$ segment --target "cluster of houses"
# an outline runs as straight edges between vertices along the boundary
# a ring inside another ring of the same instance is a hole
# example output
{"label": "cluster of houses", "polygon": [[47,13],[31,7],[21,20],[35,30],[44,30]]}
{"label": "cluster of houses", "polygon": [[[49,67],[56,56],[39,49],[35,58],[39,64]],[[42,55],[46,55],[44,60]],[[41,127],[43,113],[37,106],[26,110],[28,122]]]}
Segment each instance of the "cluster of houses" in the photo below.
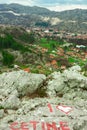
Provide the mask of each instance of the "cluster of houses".
{"label": "cluster of houses", "polygon": [[54,37],[52,36],[57,37],[70,39],[72,38],[79,39],[87,39],[87,35],[84,31],[84,33],[72,33],[61,30],[61,31],[56,28],[45,28],[39,27],[35,27],[33,28],[26,28],[26,31],[29,32],[33,31],[34,32],[37,34],[38,34],[42,37],[47,36]]}

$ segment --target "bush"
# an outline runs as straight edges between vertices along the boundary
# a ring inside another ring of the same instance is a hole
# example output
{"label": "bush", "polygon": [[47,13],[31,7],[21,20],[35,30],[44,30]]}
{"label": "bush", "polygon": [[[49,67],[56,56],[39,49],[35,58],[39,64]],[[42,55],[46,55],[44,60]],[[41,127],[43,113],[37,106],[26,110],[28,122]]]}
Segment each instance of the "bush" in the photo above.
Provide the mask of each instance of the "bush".
{"label": "bush", "polygon": [[15,50],[21,50],[23,52],[28,51],[28,48],[23,46],[22,44],[16,42],[12,36],[7,34],[5,37],[0,37],[0,49],[6,49],[11,48]]}
{"label": "bush", "polygon": [[3,64],[9,66],[14,63],[14,56],[6,51],[4,51],[2,52],[3,58]]}

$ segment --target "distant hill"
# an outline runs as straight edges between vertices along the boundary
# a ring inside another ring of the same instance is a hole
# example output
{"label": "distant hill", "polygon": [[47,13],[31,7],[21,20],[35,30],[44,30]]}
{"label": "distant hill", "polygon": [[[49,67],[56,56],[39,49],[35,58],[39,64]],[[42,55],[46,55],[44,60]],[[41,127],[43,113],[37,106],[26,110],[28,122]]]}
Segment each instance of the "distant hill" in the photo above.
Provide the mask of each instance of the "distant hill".
{"label": "distant hill", "polygon": [[46,15],[47,13],[47,16],[50,12],[51,11],[45,8],[34,6],[33,7],[29,6],[25,6],[18,4],[1,4],[0,7],[0,11],[9,11],[10,10],[15,12],[16,13],[30,15],[28,14],[33,14],[42,15],[42,14]]}
{"label": "distant hill", "polygon": [[45,8],[34,6],[33,7],[20,5],[18,4],[0,4],[0,24],[7,24],[16,25],[29,26],[27,27],[32,26],[36,26],[51,27],[55,27],[59,29],[59,30],[63,30],[73,32],[87,32],[87,10],[78,9],[65,11],[59,12],[51,11]]}

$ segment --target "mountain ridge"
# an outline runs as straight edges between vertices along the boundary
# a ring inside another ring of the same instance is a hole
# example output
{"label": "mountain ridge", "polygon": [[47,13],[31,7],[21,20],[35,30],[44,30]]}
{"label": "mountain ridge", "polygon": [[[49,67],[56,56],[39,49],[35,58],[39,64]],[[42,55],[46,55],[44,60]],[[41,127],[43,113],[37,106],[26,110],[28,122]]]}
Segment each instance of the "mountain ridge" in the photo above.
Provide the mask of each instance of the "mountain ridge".
{"label": "mountain ridge", "polygon": [[[87,23],[86,25],[87,17],[87,10],[85,9],[78,9],[62,11],[61,12],[51,11],[48,9],[42,7],[34,6],[25,6],[18,4],[0,4],[0,12],[1,10],[0,17],[0,24],[4,24],[19,25],[28,27],[31,26],[48,27],[52,27],[56,26],[56,28],[60,29],[58,30],[63,30],[67,31],[68,30],[70,32],[79,32],[77,31],[83,32],[87,32],[86,27],[87,29]],[[56,18],[57,20],[56,24],[54,25],[53,23],[55,19],[52,18]],[[45,19],[48,18],[48,20]],[[8,11],[6,12],[3,11]],[[15,19],[14,17],[15,15]],[[58,20],[59,18],[59,22]],[[17,14],[19,15],[16,15]]]}

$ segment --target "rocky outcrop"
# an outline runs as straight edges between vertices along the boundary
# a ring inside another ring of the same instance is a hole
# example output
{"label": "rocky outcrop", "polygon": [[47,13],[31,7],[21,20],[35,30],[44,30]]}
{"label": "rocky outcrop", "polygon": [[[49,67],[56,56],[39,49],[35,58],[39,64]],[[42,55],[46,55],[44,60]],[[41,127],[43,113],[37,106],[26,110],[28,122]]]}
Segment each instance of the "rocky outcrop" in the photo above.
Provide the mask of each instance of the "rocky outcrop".
{"label": "rocky outcrop", "polygon": [[83,76],[81,73],[81,68],[78,66],[73,66],[73,67],[69,69],[64,71],[63,73],[57,72],[52,73],[50,76],[51,80],[48,81],[48,85],[46,86],[47,90],[47,95],[52,97],[53,96],[58,96],[62,97],[66,98],[65,97],[69,99],[74,99],[72,98],[78,97],[87,99],[87,77]]}
{"label": "rocky outcrop", "polygon": [[7,108],[11,108],[15,109],[13,108],[17,109],[20,105],[20,101],[19,98],[23,96],[30,95],[34,93],[37,89],[39,89],[40,86],[46,78],[45,75],[41,74],[33,74],[25,72],[21,70],[20,71],[16,71],[7,73],[4,73],[0,75],[0,98],[1,102],[0,103],[2,107]]}
{"label": "rocky outcrop", "polygon": [[46,78],[45,75],[41,74],[33,74],[25,72],[21,70],[20,71],[16,71],[7,73],[2,73],[4,74],[0,75],[0,93],[3,93],[3,95],[7,95],[11,93],[15,90],[17,90],[18,94],[21,95],[25,95],[29,93],[31,94],[35,92],[37,89],[42,83]]}
{"label": "rocky outcrop", "polygon": [[[86,101],[87,95],[87,77],[83,76],[81,73],[81,69],[79,66],[75,66],[63,72],[64,73],[56,72],[55,72],[50,75],[46,78],[46,76],[42,74],[33,74],[25,72],[21,70],[19,71],[15,71],[7,73],[4,73],[0,75],[0,130],[13,130],[13,128],[18,130],[22,129],[31,130],[61,130],[66,130],[65,127],[66,126],[68,130],[87,130],[87,99]],[[34,96],[36,97],[30,98],[33,96],[30,96],[37,93],[40,94],[44,93],[48,96],[43,98]],[[63,109],[65,110],[61,110],[61,108]],[[63,123],[62,125],[60,124]]]}
{"label": "rocky outcrop", "polygon": [[[66,122],[67,124],[67,130],[82,130],[86,130],[87,128],[87,101],[82,99],[78,98],[74,100],[66,100],[61,98],[55,97],[57,98],[40,98],[30,99],[24,98],[22,99],[20,107],[16,110],[10,109],[0,109],[0,130],[14,130],[11,128],[18,128],[18,129],[22,127],[23,128],[21,129],[26,128],[26,130],[33,130],[34,128],[33,124],[36,122],[36,130],[43,130],[44,127],[44,130],[51,130],[66,130],[66,129],[61,128],[60,122]],[[73,109],[67,114],[66,114],[62,111],[58,109],[57,110],[58,105],[62,105],[60,104],[71,107]],[[47,127],[48,124],[52,125],[53,121],[55,123],[55,127]],[[49,107],[48,106],[49,103],[53,111],[51,112]],[[22,123],[22,122],[24,122],[24,127]],[[44,122],[44,126],[43,128],[43,124]],[[62,129],[57,129],[60,128]],[[16,121],[16,125],[15,123]]]}

